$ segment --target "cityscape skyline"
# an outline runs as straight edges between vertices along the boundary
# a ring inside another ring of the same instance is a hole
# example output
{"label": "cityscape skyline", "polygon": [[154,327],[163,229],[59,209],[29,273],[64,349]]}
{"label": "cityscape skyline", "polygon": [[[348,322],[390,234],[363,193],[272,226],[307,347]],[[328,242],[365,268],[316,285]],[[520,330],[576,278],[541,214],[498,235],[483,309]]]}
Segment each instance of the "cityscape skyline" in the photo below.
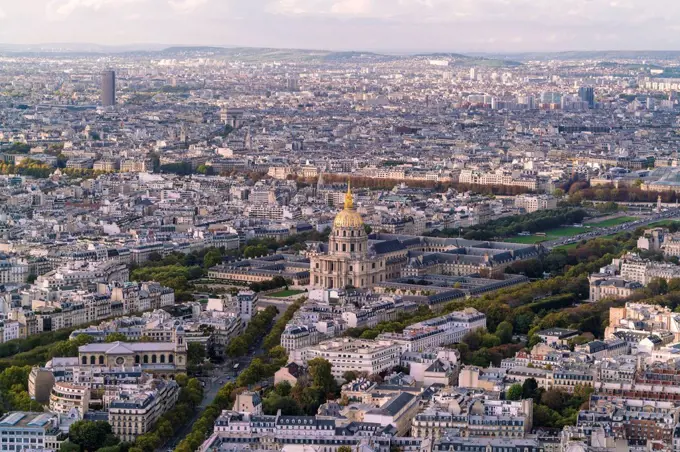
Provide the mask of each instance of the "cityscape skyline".
{"label": "cityscape skyline", "polygon": [[[653,0],[642,12],[632,0],[624,1],[581,0],[567,3],[526,0],[515,1],[487,0],[480,1],[404,0],[395,3],[382,0],[260,0],[245,2],[202,0],[30,0],[0,5],[0,43],[33,45],[60,42],[91,42],[112,45],[126,45],[142,43],[174,43],[184,45],[206,45],[372,51],[411,52],[438,51],[475,52],[507,52],[589,50],[665,50],[677,48],[677,20],[680,16],[680,6],[664,0]],[[30,37],[20,32],[22,23],[30,19],[34,26]]]}

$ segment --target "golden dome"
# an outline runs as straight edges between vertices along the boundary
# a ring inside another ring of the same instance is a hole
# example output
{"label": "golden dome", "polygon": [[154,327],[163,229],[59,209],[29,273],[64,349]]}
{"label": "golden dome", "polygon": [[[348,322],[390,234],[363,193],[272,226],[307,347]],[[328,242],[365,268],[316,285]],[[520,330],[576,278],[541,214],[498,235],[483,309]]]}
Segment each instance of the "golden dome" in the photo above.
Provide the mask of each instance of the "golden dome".
{"label": "golden dome", "polygon": [[362,217],[356,210],[353,203],[353,198],[349,184],[348,185],[348,190],[345,196],[344,209],[338,213],[334,220],[334,227],[339,228],[362,228],[364,224]]}

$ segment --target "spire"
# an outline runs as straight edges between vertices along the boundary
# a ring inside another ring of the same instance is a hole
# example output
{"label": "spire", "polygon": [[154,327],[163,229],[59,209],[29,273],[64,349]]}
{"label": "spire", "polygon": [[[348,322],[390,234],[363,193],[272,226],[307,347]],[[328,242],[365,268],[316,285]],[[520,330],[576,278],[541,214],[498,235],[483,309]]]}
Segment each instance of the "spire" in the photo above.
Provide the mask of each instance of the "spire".
{"label": "spire", "polygon": [[348,181],[348,187],[347,192],[345,196],[344,207],[344,209],[353,209],[353,197],[351,192],[351,188],[350,181]]}

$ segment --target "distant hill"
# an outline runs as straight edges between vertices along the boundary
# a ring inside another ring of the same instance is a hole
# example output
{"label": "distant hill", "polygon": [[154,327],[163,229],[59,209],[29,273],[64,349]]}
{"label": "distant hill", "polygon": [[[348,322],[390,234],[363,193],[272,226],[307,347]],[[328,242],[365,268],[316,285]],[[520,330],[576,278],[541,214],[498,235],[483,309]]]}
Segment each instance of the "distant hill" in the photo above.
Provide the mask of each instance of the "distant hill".
{"label": "distant hill", "polygon": [[506,59],[472,57],[456,53],[387,54],[357,51],[329,51],[323,50],[260,48],[216,46],[171,46],[151,45],[105,46],[94,44],[58,44],[21,45],[0,44],[0,53],[31,55],[82,55],[108,55],[161,57],[188,56],[192,55],[219,58],[235,59],[248,62],[286,61],[342,63],[369,63],[397,61],[403,60],[448,59],[454,64],[480,65],[492,67],[515,66],[522,63]]}
{"label": "distant hill", "polygon": [[602,61],[623,60],[672,59],[680,59],[680,51],[672,50],[666,51],[575,51],[553,52],[534,52],[512,53],[475,53],[471,55],[493,59],[505,59],[507,58],[520,61],[535,60],[598,60]]}

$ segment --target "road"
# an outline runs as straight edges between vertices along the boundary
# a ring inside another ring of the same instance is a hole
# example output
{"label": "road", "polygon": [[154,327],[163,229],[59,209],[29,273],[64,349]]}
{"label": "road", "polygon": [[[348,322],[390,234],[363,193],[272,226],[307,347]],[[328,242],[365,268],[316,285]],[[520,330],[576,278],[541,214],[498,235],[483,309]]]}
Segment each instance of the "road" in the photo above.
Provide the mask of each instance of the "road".
{"label": "road", "polygon": [[[249,366],[254,357],[265,352],[261,347],[263,337],[260,341],[256,344],[257,348],[249,352],[247,356],[234,360],[228,360],[225,364],[215,367],[210,376],[206,378],[201,378],[206,384],[204,388],[204,395],[203,399],[192,418],[161,448],[155,452],[173,451],[178,445],[191,431],[193,425],[212,402],[223,385],[220,381],[224,381],[228,378],[233,379],[245,369]],[[279,311],[274,320],[275,323],[285,311],[289,304],[282,300],[281,301],[258,303],[263,306],[274,305]],[[233,372],[233,365],[238,362],[240,368],[235,376]]]}
{"label": "road", "polygon": [[561,237],[558,239],[541,243],[545,248],[550,249],[554,247],[576,243],[582,240],[591,240],[600,237],[625,232],[632,231],[638,228],[661,220],[680,219],[680,209],[673,208],[666,211],[641,218],[635,221],[605,228],[594,228],[586,232],[576,235],[568,237]]}
{"label": "road", "polygon": [[206,408],[212,403],[221,387],[220,380],[228,370],[224,367],[216,367],[213,373],[216,375],[202,380],[206,382],[203,399],[192,418],[182,426],[182,427],[173,437],[170,441],[156,451],[171,451],[175,449],[184,437],[186,437],[191,431],[193,425],[198,419]]}

